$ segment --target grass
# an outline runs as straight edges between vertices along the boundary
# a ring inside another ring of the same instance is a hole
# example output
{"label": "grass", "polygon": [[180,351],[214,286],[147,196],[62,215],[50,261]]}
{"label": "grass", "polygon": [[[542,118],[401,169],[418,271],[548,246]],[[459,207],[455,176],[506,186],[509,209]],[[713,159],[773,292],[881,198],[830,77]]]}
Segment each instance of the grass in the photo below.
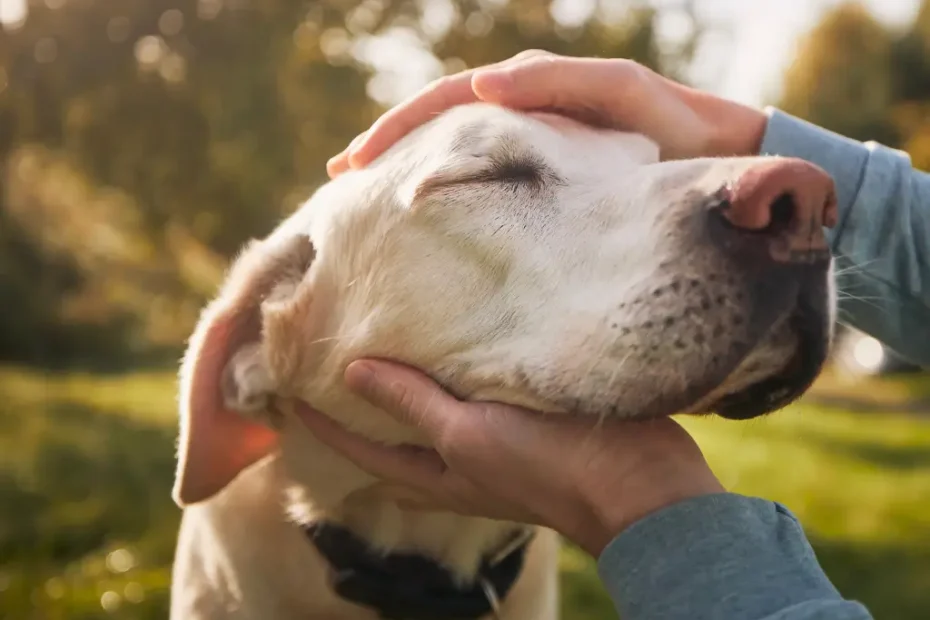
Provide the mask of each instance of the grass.
{"label": "grass", "polygon": [[[159,619],[167,616],[169,572],[179,514],[168,497],[174,465],[174,378],[170,373],[132,374],[121,377],[82,375],[47,376],[14,369],[0,369],[0,618],[35,620],[110,618]],[[685,419],[723,482],[734,491],[782,501],[800,517],[829,576],[844,594],[865,602],[877,618],[924,619],[930,606],[930,423],[930,385],[925,378],[847,384],[828,374],[802,403],[767,419],[741,423],[712,419]],[[616,617],[597,580],[592,561],[569,547],[562,559],[564,620],[596,620]]]}

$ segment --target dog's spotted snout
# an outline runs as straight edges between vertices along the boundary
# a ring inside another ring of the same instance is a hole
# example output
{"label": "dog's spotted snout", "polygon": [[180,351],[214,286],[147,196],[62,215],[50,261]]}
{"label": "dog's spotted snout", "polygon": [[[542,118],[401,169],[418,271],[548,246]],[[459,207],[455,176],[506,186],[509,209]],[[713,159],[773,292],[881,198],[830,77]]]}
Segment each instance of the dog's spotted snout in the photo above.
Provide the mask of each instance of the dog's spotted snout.
{"label": "dog's spotted snout", "polygon": [[757,164],[745,171],[729,186],[720,192],[721,205],[719,211],[726,221],[735,228],[762,237],[770,258],[779,263],[810,263],[819,262],[829,257],[829,248],[822,228],[835,226],[837,219],[837,207],[833,179],[818,166],[798,159],[779,158]]}

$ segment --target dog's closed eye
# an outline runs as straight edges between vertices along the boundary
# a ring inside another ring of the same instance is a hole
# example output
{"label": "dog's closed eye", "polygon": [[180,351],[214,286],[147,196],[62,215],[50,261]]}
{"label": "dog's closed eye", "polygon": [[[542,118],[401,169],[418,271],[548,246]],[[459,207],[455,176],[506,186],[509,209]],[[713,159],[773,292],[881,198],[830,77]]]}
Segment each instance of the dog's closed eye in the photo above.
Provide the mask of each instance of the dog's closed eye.
{"label": "dog's closed eye", "polygon": [[477,180],[497,181],[536,184],[543,182],[546,173],[545,164],[533,158],[527,157],[516,159],[506,159],[495,161],[493,165],[486,173],[486,178]]}
{"label": "dog's closed eye", "polygon": [[540,190],[551,184],[561,183],[560,177],[543,161],[531,155],[494,157],[484,168],[459,174],[453,171],[440,173],[426,179],[417,187],[414,197],[414,203],[440,190],[471,185],[494,184],[534,190]]}

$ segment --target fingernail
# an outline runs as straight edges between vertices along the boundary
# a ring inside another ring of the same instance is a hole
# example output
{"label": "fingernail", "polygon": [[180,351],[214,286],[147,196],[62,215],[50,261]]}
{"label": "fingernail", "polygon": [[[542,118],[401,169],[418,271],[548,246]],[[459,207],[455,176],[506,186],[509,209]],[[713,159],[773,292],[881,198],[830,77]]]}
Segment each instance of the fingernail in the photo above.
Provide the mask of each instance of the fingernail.
{"label": "fingernail", "polygon": [[346,382],[349,388],[370,400],[376,393],[377,380],[375,369],[367,362],[354,362],[347,367],[345,375]]}
{"label": "fingernail", "polygon": [[514,83],[514,79],[511,71],[499,69],[475,72],[472,83],[474,91],[480,96],[485,95],[499,95],[505,92],[512,87]]}
{"label": "fingernail", "polygon": [[338,155],[334,156],[327,161],[326,166],[328,172],[332,171],[340,162],[343,158],[343,154],[341,153]]}

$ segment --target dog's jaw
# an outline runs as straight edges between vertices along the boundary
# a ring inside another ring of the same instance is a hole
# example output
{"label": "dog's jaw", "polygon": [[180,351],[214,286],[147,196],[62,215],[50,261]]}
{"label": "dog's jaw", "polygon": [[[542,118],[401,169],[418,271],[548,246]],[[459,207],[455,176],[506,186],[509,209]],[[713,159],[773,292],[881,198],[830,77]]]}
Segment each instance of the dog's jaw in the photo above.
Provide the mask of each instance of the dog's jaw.
{"label": "dog's jaw", "polygon": [[[384,551],[411,550],[423,553],[444,564],[463,579],[472,577],[486,554],[498,548],[518,525],[446,513],[428,513],[402,510],[397,503],[399,489],[388,487],[315,438],[292,409],[294,401],[281,395],[290,394],[323,411],[348,428],[373,440],[393,444],[427,445],[422,435],[348,392],[342,380],[343,367],[358,356],[337,339],[322,337],[312,360],[289,360],[285,369],[273,365],[280,358],[256,345],[247,345],[233,357],[226,372],[230,379],[225,390],[227,404],[241,415],[275,428],[279,434],[279,456],[287,481],[277,482],[286,514],[296,527],[321,520],[333,521],[349,527],[375,547]],[[304,370],[296,375],[283,371],[298,366]],[[287,331],[280,324],[273,329]]]}

